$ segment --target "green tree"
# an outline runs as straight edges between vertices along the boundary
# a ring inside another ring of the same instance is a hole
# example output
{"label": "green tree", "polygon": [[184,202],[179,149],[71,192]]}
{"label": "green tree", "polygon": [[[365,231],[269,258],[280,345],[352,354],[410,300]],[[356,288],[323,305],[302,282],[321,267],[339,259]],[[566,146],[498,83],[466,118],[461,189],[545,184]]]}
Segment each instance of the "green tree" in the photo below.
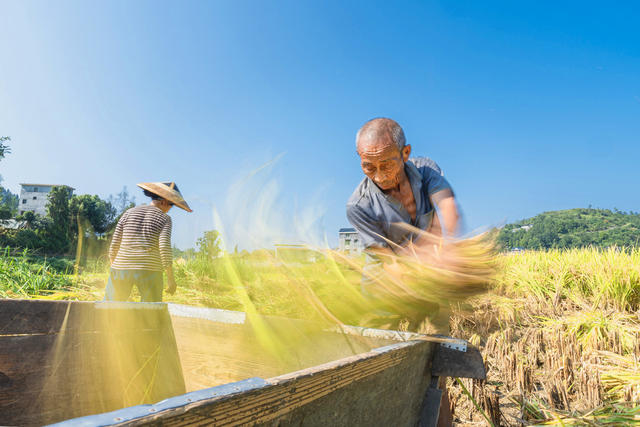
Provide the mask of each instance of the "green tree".
{"label": "green tree", "polygon": [[0,220],[9,219],[12,217],[12,213],[10,208],[8,206],[0,205]]}
{"label": "green tree", "polygon": [[102,200],[98,195],[81,195],[70,198],[69,206],[72,228],[76,228],[72,225],[82,222],[88,223],[96,234],[101,235],[107,232],[112,225],[117,215],[116,208],[108,201]]}
{"label": "green tree", "polygon": [[115,208],[116,212],[116,217],[121,216],[124,212],[130,208],[135,206],[135,197],[129,194],[126,186],[124,186],[121,192],[116,195],[117,196],[110,195],[107,201]]}
{"label": "green tree", "polygon": [[215,230],[205,231],[203,237],[199,238],[196,243],[198,249],[198,253],[202,256],[210,259],[218,256],[221,251],[220,244],[220,236],[219,232]]}
{"label": "green tree", "polygon": [[546,212],[534,217],[506,225],[499,233],[498,241],[504,249],[518,248],[533,249],[576,248],[588,246],[603,247],[617,246],[622,247],[631,247],[640,245],[640,215],[630,212],[625,212],[617,210],[595,209],[572,209],[560,211]]}
{"label": "green tree", "polygon": [[16,216],[18,212],[19,200],[19,196],[16,194],[14,194],[9,190],[1,186],[0,187],[0,207],[5,208],[10,213],[10,217]]}
{"label": "green tree", "polygon": [[67,253],[71,240],[71,228],[70,201],[72,197],[72,188],[65,186],[54,186],[48,194],[47,214],[50,220],[46,230],[46,239],[47,245],[46,250],[51,252],[60,253]]}
{"label": "green tree", "polygon": [[27,228],[31,229],[36,222],[37,218],[37,214],[36,214],[32,211],[27,211],[19,218],[27,222]]}
{"label": "green tree", "polygon": [[[7,219],[16,215],[18,211],[19,196],[13,194],[7,189],[1,186],[0,187],[0,219]],[[10,141],[10,137],[0,137],[0,160],[4,158],[6,154],[10,153],[11,151],[10,147],[5,142]],[[0,182],[2,182],[2,178],[0,175]]]}
{"label": "green tree", "polygon": [[12,140],[11,139],[11,138],[7,136],[0,136],[0,160],[4,158],[6,154],[10,153],[11,151],[10,147],[6,144],[5,143]]}
{"label": "green tree", "polygon": [[47,217],[43,217],[37,214],[32,211],[27,211],[21,215],[16,217],[16,220],[22,221],[26,221],[26,228],[41,232],[49,227],[51,220]]}

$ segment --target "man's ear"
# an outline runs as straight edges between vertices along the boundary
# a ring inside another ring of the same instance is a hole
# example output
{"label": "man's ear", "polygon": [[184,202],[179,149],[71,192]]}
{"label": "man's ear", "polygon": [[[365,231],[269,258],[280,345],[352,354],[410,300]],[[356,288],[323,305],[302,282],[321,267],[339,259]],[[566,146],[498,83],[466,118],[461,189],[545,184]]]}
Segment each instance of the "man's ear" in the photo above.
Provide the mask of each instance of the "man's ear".
{"label": "man's ear", "polygon": [[403,162],[407,162],[410,156],[411,152],[411,146],[412,145],[408,144],[404,146],[402,150],[402,156]]}

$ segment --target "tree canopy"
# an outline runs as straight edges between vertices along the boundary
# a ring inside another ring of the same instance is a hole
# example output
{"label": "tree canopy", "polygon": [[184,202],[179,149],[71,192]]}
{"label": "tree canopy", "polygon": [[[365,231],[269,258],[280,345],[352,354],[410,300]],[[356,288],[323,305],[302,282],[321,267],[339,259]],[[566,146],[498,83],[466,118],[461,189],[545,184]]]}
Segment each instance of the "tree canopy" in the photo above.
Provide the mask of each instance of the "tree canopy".
{"label": "tree canopy", "polygon": [[6,154],[10,153],[11,151],[10,147],[6,144],[6,142],[11,140],[11,138],[6,136],[0,136],[0,160],[4,158]]}
{"label": "tree canopy", "polygon": [[69,206],[72,225],[86,220],[96,234],[103,234],[108,231],[113,224],[117,214],[116,208],[110,202],[103,200],[98,195],[84,195],[74,196],[70,199]]}
{"label": "tree canopy", "polygon": [[[18,210],[19,197],[0,185],[0,219],[8,219],[13,217],[17,214]],[[11,140],[11,137],[0,136],[0,160],[2,160],[11,150],[9,146],[6,142]],[[0,175],[0,182],[2,182],[2,178]]]}
{"label": "tree canopy", "polygon": [[616,210],[579,208],[575,209],[548,212],[507,225],[501,229],[498,235],[498,241],[504,249],[543,249],[592,247],[634,247],[640,245],[640,214],[633,212],[624,212]]}
{"label": "tree canopy", "polygon": [[221,252],[220,243],[221,245],[220,233],[214,229],[210,231],[205,231],[203,236],[197,240],[196,244],[198,248],[198,252],[203,256],[209,258],[214,258],[218,256]]}
{"label": "tree canopy", "polygon": [[47,224],[43,241],[45,242],[45,250],[61,253],[65,253],[69,248],[71,242],[72,228],[69,203],[72,196],[72,188],[65,186],[54,186],[48,194],[47,215],[50,220]]}

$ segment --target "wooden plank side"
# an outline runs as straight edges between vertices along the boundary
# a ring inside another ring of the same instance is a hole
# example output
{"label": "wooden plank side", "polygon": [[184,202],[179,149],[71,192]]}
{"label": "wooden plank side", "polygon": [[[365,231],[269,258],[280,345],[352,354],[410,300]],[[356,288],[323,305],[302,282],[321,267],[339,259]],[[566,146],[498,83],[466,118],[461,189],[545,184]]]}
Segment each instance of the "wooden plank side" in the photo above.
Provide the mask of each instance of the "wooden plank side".
{"label": "wooden plank side", "polygon": [[428,367],[433,345],[429,343],[423,343],[411,347],[402,361],[344,386],[330,393],[308,402],[271,420],[260,420],[254,424],[263,425],[294,426],[317,426],[338,425],[361,426],[383,425],[404,426],[415,426],[419,416],[423,397],[430,380]]}
{"label": "wooden plank side", "polygon": [[44,371],[49,369],[46,356],[56,339],[55,335],[39,335],[35,336],[0,337],[0,371],[5,379],[0,387],[0,425],[37,424],[37,420],[27,420],[23,415],[32,412],[45,378]]}
{"label": "wooden plank side", "polygon": [[[28,425],[48,423],[85,415],[99,413],[142,403],[150,403],[185,392],[184,383],[170,318],[166,310],[149,310],[115,306],[99,309],[84,303],[70,303],[67,308],[61,332],[56,334],[0,335],[0,371],[5,379],[0,387],[0,425]],[[53,304],[54,312],[60,306]]]}
{"label": "wooden plank side", "polygon": [[94,316],[94,309],[118,310],[123,321],[119,322],[122,329],[133,328],[138,329],[142,327],[157,329],[161,318],[168,317],[166,304],[158,303],[124,303],[102,302],[60,301],[36,300],[18,300],[0,299],[0,336],[7,335],[56,334],[62,329],[68,330],[95,331],[103,327],[99,317]]}
{"label": "wooden plank side", "polygon": [[[385,345],[394,341],[321,331],[317,326],[308,327],[308,323],[298,320],[265,317],[263,324],[267,327],[272,327],[275,331],[284,330],[282,334],[274,336],[284,336],[288,338],[280,343],[281,353],[277,356],[260,346],[255,330],[250,324],[222,323],[200,318],[175,316],[172,319],[188,392],[238,381],[253,377],[271,377],[315,366],[356,354],[364,353],[378,346]],[[296,335],[288,328],[297,328]]]}
{"label": "wooden plank side", "polygon": [[476,347],[467,344],[466,351],[460,351],[440,345],[436,347],[432,363],[432,372],[434,376],[486,379],[486,372],[482,355]]}
{"label": "wooden plank side", "polygon": [[0,335],[29,334],[44,334],[57,333],[60,329],[67,315],[70,305],[70,301],[50,301],[28,300],[5,300],[0,300]]}
{"label": "wooden plank side", "polygon": [[[185,404],[183,396],[170,399],[157,405],[141,406],[111,413],[107,415],[114,425],[169,425],[173,426],[200,425],[255,425],[276,423],[280,425],[300,425],[304,419],[304,425],[415,425],[420,409],[420,405],[430,377],[427,369],[432,347],[431,343],[414,341],[395,345],[268,380],[269,385]],[[90,425],[95,418],[89,417],[81,423],[71,420],[60,425]],[[99,422],[106,422],[103,415]]]}

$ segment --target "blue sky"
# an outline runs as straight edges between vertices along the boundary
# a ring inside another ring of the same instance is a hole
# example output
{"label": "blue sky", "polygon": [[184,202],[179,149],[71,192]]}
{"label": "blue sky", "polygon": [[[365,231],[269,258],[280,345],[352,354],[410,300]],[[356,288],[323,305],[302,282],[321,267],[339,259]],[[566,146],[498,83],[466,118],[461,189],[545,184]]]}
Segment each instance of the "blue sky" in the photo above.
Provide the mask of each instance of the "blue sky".
{"label": "blue sky", "polygon": [[[638,159],[640,150],[640,8],[637,3],[543,2],[343,2],[175,1],[43,2],[0,1],[0,135],[12,136],[12,152],[0,165],[5,187],[18,192],[20,182],[64,183],[76,187],[76,193],[115,194],[125,185],[143,201],[135,182],[175,179],[196,213],[174,212],[174,243],[183,248],[191,246],[203,230],[221,226],[235,231],[228,244],[252,245],[237,230],[274,228],[326,232],[332,245],[338,228],[348,225],[343,204],[362,177],[354,147],[355,131],[368,119],[379,116],[393,117],[402,125],[415,154],[430,156],[440,164],[459,197],[467,230],[524,218],[544,211],[589,206],[640,211]],[[269,166],[247,176],[277,157]],[[213,207],[221,216],[216,223]]]}

